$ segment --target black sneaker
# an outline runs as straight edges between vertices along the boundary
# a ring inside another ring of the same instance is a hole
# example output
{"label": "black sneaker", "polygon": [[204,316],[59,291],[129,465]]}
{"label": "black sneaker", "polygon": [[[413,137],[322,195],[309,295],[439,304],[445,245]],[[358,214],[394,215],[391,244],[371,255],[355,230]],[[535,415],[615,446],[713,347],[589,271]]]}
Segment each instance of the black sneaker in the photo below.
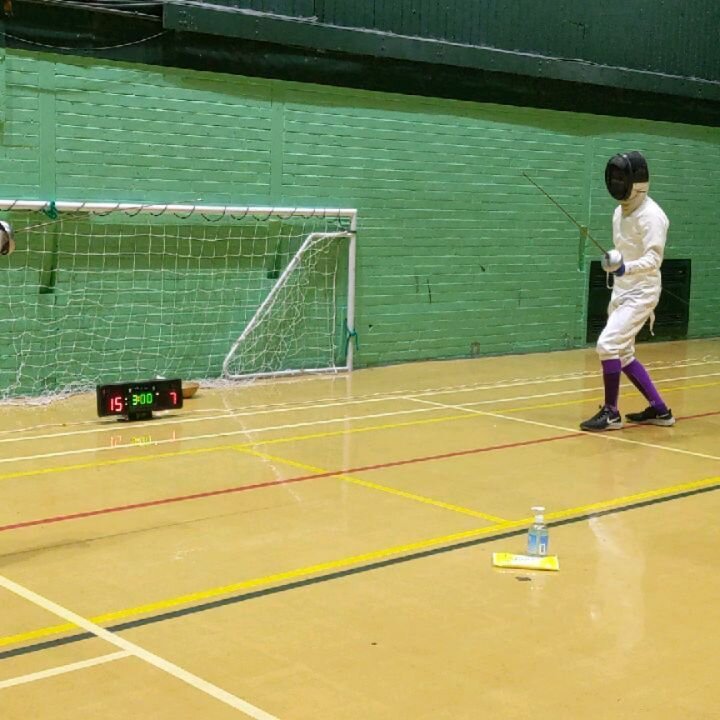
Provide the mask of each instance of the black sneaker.
{"label": "black sneaker", "polygon": [[641,424],[648,424],[660,426],[670,426],[674,425],[676,421],[669,408],[666,413],[661,413],[651,405],[643,411],[638,413],[630,413],[626,414],[626,421]]}
{"label": "black sneaker", "polygon": [[581,423],[580,428],[586,431],[595,431],[618,430],[623,428],[622,420],[618,411],[603,406],[593,417]]}

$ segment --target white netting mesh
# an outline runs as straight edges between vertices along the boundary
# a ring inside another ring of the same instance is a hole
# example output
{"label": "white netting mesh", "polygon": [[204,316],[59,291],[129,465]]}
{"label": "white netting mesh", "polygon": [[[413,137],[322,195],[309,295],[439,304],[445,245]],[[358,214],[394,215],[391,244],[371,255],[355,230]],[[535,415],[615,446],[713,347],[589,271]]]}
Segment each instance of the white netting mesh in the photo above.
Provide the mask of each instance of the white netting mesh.
{"label": "white netting mesh", "polygon": [[[200,379],[221,378],[225,359],[232,374],[261,373],[333,368],[344,365],[348,292],[349,215],[343,211],[320,210],[244,212],[198,207],[182,213],[159,207],[88,212],[60,212],[56,219],[40,212],[14,209],[0,214],[14,226],[17,249],[13,255],[0,258],[0,291],[4,300],[0,307],[0,397],[53,394],[92,387],[96,383],[149,378],[158,375]],[[248,336],[229,357],[230,350],[261,307],[266,306]],[[283,272],[295,257],[297,265],[288,273]]]}
{"label": "white netting mesh", "polygon": [[224,362],[224,375],[235,378],[251,375],[276,374],[280,371],[289,372],[327,368],[328,359],[328,340],[334,337],[339,326],[336,279],[341,256],[335,251],[339,242],[349,239],[348,233],[312,233],[302,243],[255,314],[231,349]]}

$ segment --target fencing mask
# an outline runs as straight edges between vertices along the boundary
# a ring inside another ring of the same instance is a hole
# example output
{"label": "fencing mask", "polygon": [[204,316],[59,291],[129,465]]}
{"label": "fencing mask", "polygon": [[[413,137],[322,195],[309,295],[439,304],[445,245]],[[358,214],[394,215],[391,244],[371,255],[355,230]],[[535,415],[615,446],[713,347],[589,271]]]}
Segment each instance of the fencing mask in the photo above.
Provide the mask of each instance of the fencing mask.
{"label": "fencing mask", "polygon": [[638,150],[614,155],[608,162],[605,171],[605,180],[608,191],[612,197],[621,202],[632,200],[638,192],[647,192],[649,181],[649,170],[644,157]]}

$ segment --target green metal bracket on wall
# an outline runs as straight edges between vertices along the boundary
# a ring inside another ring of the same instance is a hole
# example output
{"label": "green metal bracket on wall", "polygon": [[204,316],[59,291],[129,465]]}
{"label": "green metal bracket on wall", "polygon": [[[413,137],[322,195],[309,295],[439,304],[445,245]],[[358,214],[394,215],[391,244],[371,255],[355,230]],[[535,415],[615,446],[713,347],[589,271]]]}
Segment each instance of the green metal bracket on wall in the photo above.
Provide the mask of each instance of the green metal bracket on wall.
{"label": "green metal bracket on wall", "polygon": [[429,38],[395,34],[383,31],[325,24],[310,18],[301,18],[267,13],[235,7],[218,7],[208,8],[165,3],[163,11],[164,28],[183,32],[200,33],[297,47],[458,67],[546,79],[565,81],[720,101],[720,83],[703,79],[601,64],[570,58],[555,57],[535,52],[522,52],[483,45],[472,45]]}

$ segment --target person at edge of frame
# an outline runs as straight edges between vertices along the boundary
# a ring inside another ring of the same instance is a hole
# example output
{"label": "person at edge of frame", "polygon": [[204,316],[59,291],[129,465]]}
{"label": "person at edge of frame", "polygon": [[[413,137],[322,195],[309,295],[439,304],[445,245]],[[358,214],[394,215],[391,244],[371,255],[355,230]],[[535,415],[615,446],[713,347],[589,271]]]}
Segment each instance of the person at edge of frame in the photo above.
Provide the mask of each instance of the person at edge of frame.
{"label": "person at edge of frame", "polygon": [[11,226],[8,222],[0,220],[0,256],[11,255],[15,249],[15,243],[13,230]]}

